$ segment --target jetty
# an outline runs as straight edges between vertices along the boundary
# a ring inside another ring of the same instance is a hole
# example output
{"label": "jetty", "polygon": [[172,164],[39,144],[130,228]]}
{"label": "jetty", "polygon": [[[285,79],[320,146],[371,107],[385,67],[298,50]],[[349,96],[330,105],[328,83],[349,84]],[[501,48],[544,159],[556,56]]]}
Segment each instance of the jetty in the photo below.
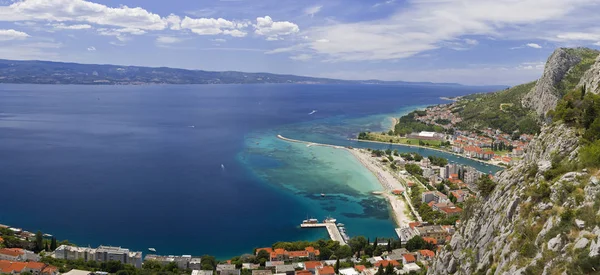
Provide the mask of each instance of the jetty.
{"label": "jetty", "polygon": [[305,141],[292,139],[284,137],[281,135],[277,135],[277,139],[278,138],[285,141],[298,143],[307,144],[307,147],[316,146],[320,146],[333,148],[338,149],[346,149],[346,147],[334,145],[318,143]]}
{"label": "jetty", "polygon": [[325,223],[303,223],[299,226],[302,228],[318,228],[325,227],[327,230],[330,237],[333,241],[338,241],[341,245],[345,245],[347,244],[346,240],[348,235],[344,236],[343,236],[338,227],[335,223],[323,222]]}

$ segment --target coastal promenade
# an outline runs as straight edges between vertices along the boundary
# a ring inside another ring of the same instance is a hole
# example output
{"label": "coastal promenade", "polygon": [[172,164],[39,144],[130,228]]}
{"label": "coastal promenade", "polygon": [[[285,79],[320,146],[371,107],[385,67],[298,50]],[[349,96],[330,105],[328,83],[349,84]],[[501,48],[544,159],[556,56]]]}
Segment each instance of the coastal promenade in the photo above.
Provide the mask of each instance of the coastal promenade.
{"label": "coastal promenade", "polygon": [[330,237],[333,241],[338,241],[341,245],[345,245],[347,244],[343,237],[342,237],[341,233],[335,223],[317,223],[309,224],[303,223],[302,225],[301,223],[301,228],[316,228],[325,227],[327,230]]}

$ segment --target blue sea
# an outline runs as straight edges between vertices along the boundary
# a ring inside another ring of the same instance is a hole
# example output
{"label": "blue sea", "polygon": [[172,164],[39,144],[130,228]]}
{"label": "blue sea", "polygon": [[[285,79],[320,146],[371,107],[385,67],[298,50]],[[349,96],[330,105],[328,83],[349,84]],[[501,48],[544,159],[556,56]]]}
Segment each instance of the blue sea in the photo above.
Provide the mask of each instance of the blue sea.
{"label": "blue sea", "polygon": [[[349,236],[394,237],[394,225],[386,201],[370,194],[381,188],[375,177],[346,151],[287,142],[276,138],[278,134],[291,138],[354,147],[388,148],[389,145],[359,143],[347,140],[361,131],[383,131],[393,126],[390,117],[398,117],[417,108],[447,102],[439,98],[490,91],[494,88],[432,85],[202,85],[176,86],[111,86],[7,85],[0,85],[0,223],[55,235],[59,240],[67,239],[81,246],[114,245],[147,252],[148,247],[156,248],[159,254],[210,254],[222,259],[251,252],[254,247],[268,246],[277,241],[313,240],[328,237],[324,229],[299,229],[299,223],[308,217],[323,219],[330,215],[346,225]],[[424,155],[436,155],[474,166],[483,171],[498,169],[431,150],[393,146],[403,152],[417,151]]]}

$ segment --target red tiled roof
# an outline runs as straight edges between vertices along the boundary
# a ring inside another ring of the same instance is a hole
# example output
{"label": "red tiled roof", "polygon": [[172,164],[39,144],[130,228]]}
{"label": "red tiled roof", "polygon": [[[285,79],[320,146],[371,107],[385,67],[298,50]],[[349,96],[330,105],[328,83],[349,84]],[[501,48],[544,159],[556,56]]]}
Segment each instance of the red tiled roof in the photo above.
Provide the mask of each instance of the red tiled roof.
{"label": "red tiled roof", "polygon": [[308,252],[306,251],[292,251],[288,252],[289,257],[308,257]]}
{"label": "red tiled roof", "polygon": [[32,269],[38,270],[41,271],[46,265],[44,263],[34,262],[27,262],[27,268]]}
{"label": "red tiled roof", "polygon": [[435,245],[437,245],[437,240],[433,238],[428,237],[424,237],[423,240],[429,243],[431,243]]}
{"label": "red tiled roof", "polygon": [[15,257],[19,256],[24,254],[23,250],[18,248],[3,248],[1,249],[0,250],[0,254],[7,255]]}
{"label": "red tiled roof", "polygon": [[462,209],[458,207],[454,206],[452,207],[442,207],[438,208],[441,209],[439,210],[447,214],[458,213],[462,212]]}
{"label": "red tiled roof", "polygon": [[364,265],[356,265],[355,268],[357,271],[362,272],[366,269]]}
{"label": "red tiled roof", "polygon": [[391,261],[386,260],[382,260],[375,263],[375,267],[379,267],[380,265],[384,265],[382,266],[386,267],[390,264],[392,264],[394,266],[399,266],[400,264],[395,260],[389,260]]}
{"label": "red tiled roof", "polygon": [[305,267],[305,269],[315,269],[322,266],[322,263],[318,261],[308,261],[304,263]]}
{"label": "red tiled roof", "polygon": [[300,271],[296,271],[295,274],[298,275],[312,275],[312,272],[307,270],[298,270]]}
{"label": "red tiled roof", "polygon": [[335,271],[333,267],[331,266],[325,266],[321,268],[318,271],[318,272],[320,275],[327,274],[335,274]]}
{"label": "red tiled roof", "polygon": [[406,262],[415,262],[416,260],[414,256],[415,255],[409,254],[403,254],[403,257]]}
{"label": "red tiled roof", "polygon": [[433,251],[429,250],[419,250],[419,252],[422,256],[427,257],[434,257],[435,255],[435,253]]}
{"label": "red tiled roof", "polygon": [[42,274],[50,274],[57,273],[58,269],[57,267],[51,266],[47,266],[43,269]]}

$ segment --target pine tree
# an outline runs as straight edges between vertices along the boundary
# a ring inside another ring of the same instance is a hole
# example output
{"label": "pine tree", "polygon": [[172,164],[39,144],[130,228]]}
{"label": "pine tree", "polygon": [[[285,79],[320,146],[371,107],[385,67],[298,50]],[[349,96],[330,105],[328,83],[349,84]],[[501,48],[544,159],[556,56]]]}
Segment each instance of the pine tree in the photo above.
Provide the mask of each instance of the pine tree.
{"label": "pine tree", "polygon": [[43,241],[43,236],[41,231],[37,231],[37,232],[35,235],[35,248],[36,252],[40,252],[40,251],[44,250],[45,247]]}
{"label": "pine tree", "polygon": [[339,274],[340,262],[339,258],[337,258],[334,269],[336,274]]}
{"label": "pine tree", "polygon": [[51,240],[50,249],[50,251],[52,251],[56,250],[57,246],[57,241],[55,237],[53,236]]}
{"label": "pine tree", "polygon": [[394,275],[394,268],[391,262],[388,262],[388,264],[385,269],[385,275]]}
{"label": "pine tree", "polygon": [[[376,250],[378,245],[378,240],[376,236],[374,243],[373,244],[373,251],[374,251]],[[372,257],[373,255],[371,254],[370,256]]]}
{"label": "pine tree", "polygon": [[388,239],[387,247],[387,251],[390,252],[392,251],[391,240],[392,239]]}
{"label": "pine tree", "polygon": [[385,273],[383,266],[383,264],[380,264],[377,273],[376,271],[376,275],[384,275]]}

